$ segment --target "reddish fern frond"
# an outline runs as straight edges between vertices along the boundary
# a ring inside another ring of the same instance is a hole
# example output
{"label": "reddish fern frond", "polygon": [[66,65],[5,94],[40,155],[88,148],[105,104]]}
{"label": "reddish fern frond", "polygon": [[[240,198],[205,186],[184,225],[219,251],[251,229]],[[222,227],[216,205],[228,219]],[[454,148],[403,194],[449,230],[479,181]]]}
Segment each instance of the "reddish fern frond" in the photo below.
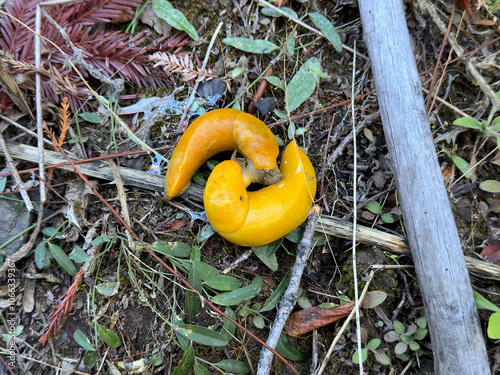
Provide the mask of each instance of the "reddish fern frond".
{"label": "reddish fern frond", "polygon": [[154,66],[163,66],[164,71],[170,73],[181,73],[183,81],[190,81],[195,79],[197,81],[209,80],[216,77],[210,69],[202,70],[200,67],[197,71],[194,67],[194,64],[187,54],[183,56],[177,56],[169,53],[157,52],[150,56],[150,59],[156,62]]}
{"label": "reddish fern frond", "polygon": [[49,317],[48,321],[49,327],[46,332],[39,340],[40,343],[44,344],[51,338],[57,334],[57,332],[63,323],[65,318],[69,312],[71,312],[76,293],[81,282],[83,277],[84,272],[82,268],[77,274],[74,281],[65,294],[58,299],[62,300],[58,305],[54,307],[52,312]]}
{"label": "reddish fern frond", "polygon": [[[124,13],[133,13],[135,8],[140,4],[142,0],[87,0],[82,2],[49,7],[45,9],[59,25],[63,27],[71,43],[82,51],[84,60],[107,77],[118,77],[136,84],[153,88],[171,87],[175,83],[170,73],[166,75],[162,69],[154,66],[148,58],[147,53],[167,50],[188,44],[192,41],[184,32],[158,39],[155,44],[150,42],[151,35],[144,31],[133,36],[118,31],[110,32],[92,32],[89,26],[97,22],[108,22]],[[0,19],[0,47],[20,64],[12,64],[9,73],[13,75],[22,74],[24,79],[20,86],[24,90],[34,90],[34,71],[42,73],[42,91],[43,99],[59,102],[63,96],[67,96],[72,109],[76,110],[89,100],[89,91],[79,75],[68,66],[67,61],[73,57],[75,51],[51,22],[43,20],[42,35],[47,39],[42,39],[42,64],[39,70],[30,71],[24,68],[25,64],[34,66],[34,34],[20,23],[22,23],[34,29],[35,7],[40,0],[12,0],[5,8],[7,15]],[[82,76],[86,79],[92,79],[87,71],[80,67]],[[54,44],[62,50],[55,49]]]}
{"label": "reddish fern frond", "polygon": [[0,32],[2,36],[0,39],[0,47],[6,52],[8,52],[17,59],[21,60],[25,60],[28,58],[32,58],[32,51],[25,51],[24,47],[33,37],[31,31],[17,21],[17,19],[33,30],[35,29],[35,19],[36,5],[40,0],[13,0],[15,1],[5,3],[5,12],[9,15],[4,15],[0,24]]}
{"label": "reddish fern frond", "polygon": [[142,4],[142,0],[87,0],[89,1],[77,2],[54,6],[47,9],[49,14],[53,17],[56,22],[62,26],[79,24],[81,25],[92,26],[97,23],[107,23],[122,16],[122,13],[134,15],[134,9]]}

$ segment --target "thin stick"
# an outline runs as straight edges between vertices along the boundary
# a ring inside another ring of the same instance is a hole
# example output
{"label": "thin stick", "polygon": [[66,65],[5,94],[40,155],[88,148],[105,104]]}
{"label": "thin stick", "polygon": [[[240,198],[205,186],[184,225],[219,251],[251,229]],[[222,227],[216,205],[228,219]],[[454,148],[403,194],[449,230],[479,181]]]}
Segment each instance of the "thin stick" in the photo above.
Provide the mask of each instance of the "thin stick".
{"label": "thin stick", "polygon": [[[291,272],[290,280],[287,288],[280,301],[275,320],[270,330],[266,343],[268,347],[275,348],[280,337],[284,326],[288,317],[293,309],[297,300],[298,289],[304,269],[313,247],[311,242],[320,211],[320,207],[316,205],[312,207],[311,211],[307,220],[306,226],[303,237],[298,246],[297,251],[296,260]],[[264,347],[261,351],[257,371],[257,375],[268,375],[271,369],[273,354],[270,350]]]}
{"label": "thin stick", "polygon": [[[362,351],[361,342],[361,330],[360,323],[358,290],[357,271],[356,253],[357,229],[357,135],[355,123],[355,111],[354,100],[352,98],[351,102],[351,108],[353,133],[353,153],[354,157],[353,166],[354,164],[353,171],[354,174],[353,179],[353,228],[352,235],[353,245],[352,247],[353,275],[355,302],[356,325],[357,345],[358,348],[359,368],[360,375],[364,373],[363,370]],[[356,40],[354,40],[354,53],[353,60],[351,98],[355,96],[356,61]]]}
{"label": "thin stick", "polygon": [[0,133],[0,144],[4,154],[8,166],[12,173],[14,179],[19,188],[20,193],[29,212],[33,210],[33,205],[30,199],[23,182],[18,172],[14,162],[8,149],[4,139],[2,133]]}
{"label": "thin stick", "polygon": [[[22,131],[36,138],[38,137],[37,133],[34,132],[28,129],[16,122],[0,114],[0,119],[1,119],[18,128]],[[44,138],[43,137],[43,141],[47,144],[51,146],[52,146],[52,143],[48,140]]]}
{"label": "thin stick", "polygon": [[[36,90],[36,117],[37,129],[39,174],[42,180],[45,180],[44,159],[43,134],[42,102],[41,74],[37,71],[35,74]],[[35,30],[36,28],[35,39],[35,65],[37,69],[41,69],[41,8],[40,4],[37,4],[36,9]],[[40,184],[40,200],[43,205],[46,199],[46,189],[44,184]]]}

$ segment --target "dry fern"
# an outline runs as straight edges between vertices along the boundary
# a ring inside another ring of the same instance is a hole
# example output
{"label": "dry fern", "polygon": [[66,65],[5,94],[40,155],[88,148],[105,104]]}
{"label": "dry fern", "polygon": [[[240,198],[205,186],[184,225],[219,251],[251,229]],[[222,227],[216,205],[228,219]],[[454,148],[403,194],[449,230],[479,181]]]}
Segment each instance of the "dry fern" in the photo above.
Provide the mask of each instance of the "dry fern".
{"label": "dry fern", "polygon": [[210,80],[216,77],[209,68],[204,70],[200,68],[196,70],[193,62],[187,54],[183,56],[176,56],[172,54],[160,52],[157,52],[150,56],[150,60],[156,61],[154,67],[163,66],[163,70],[168,73],[181,73],[183,81],[190,81],[195,79],[198,82],[205,80]]}

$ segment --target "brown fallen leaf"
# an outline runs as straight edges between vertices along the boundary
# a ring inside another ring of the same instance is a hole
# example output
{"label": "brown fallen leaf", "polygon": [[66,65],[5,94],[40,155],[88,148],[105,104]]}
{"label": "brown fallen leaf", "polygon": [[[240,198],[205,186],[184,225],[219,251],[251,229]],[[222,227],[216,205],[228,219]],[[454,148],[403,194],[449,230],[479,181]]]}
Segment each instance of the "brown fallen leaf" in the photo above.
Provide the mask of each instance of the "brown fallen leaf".
{"label": "brown fallen leaf", "polygon": [[181,220],[177,219],[179,220],[174,220],[166,224],[166,226],[168,229],[175,230],[179,229],[188,224],[188,222],[184,220]]}
{"label": "brown fallen leaf", "polygon": [[326,309],[318,307],[314,307],[302,310],[291,314],[286,323],[284,329],[287,334],[291,336],[297,336],[302,335],[316,329],[326,326],[350,314],[355,305],[354,300],[343,305],[333,309]]}
{"label": "brown fallen leaf", "polygon": [[495,264],[500,265],[500,241],[496,241],[483,247],[481,254],[482,256],[486,257],[488,261]]}

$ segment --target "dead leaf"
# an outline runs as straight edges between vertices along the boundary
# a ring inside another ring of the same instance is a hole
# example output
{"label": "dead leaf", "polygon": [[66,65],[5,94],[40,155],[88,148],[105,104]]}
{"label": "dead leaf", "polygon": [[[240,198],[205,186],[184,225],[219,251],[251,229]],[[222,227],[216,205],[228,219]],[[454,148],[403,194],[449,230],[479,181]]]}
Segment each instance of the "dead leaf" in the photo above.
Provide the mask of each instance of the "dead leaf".
{"label": "dead leaf", "polygon": [[332,323],[350,314],[355,305],[354,300],[334,309],[326,309],[318,307],[314,307],[302,310],[291,314],[286,323],[284,329],[287,334],[293,336],[299,336]]}
{"label": "dead leaf", "polygon": [[481,254],[483,256],[490,262],[495,264],[500,265],[500,241],[496,241],[483,247]]}
{"label": "dead leaf", "polygon": [[175,220],[166,224],[166,226],[168,229],[177,230],[188,224],[185,220]]}

